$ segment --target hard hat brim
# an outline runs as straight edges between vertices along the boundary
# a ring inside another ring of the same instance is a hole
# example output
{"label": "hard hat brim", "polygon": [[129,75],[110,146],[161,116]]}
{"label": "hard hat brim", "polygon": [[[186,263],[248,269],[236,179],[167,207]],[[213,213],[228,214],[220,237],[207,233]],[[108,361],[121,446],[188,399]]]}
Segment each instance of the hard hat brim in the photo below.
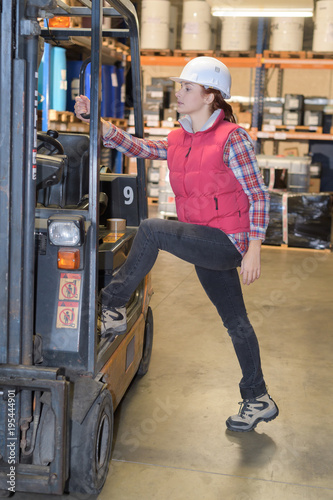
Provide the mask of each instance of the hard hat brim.
{"label": "hard hat brim", "polygon": [[186,79],[178,77],[169,77],[169,79],[178,83],[184,82],[193,83],[199,85],[209,88],[213,88],[220,91],[224,99],[230,99],[231,95],[221,91],[218,87],[215,86],[210,84],[207,84],[207,87],[204,83],[202,84],[197,82],[193,80]]}

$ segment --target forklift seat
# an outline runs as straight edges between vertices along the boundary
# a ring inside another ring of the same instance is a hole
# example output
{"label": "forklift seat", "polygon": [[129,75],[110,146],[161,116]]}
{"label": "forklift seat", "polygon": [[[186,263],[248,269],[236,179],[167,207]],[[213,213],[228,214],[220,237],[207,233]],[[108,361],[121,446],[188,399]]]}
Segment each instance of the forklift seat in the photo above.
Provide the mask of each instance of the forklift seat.
{"label": "forklift seat", "polygon": [[37,154],[36,157],[37,168],[36,187],[37,191],[44,189],[57,184],[61,182],[64,171],[67,165],[67,156],[63,155],[51,156],[47,155]]}

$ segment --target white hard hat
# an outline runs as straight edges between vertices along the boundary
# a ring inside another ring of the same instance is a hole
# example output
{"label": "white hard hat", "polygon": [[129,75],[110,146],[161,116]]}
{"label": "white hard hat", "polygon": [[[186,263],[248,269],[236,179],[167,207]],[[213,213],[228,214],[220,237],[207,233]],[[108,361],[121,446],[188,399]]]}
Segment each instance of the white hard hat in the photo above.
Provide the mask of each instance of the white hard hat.
{"label": "white hard hat", "polygon": [[170,79],[177,82],[189,82],[198,84],[208,88],[213,88],[219,90],[221,93],[223,98],[228,99],[230,98],[231,77],[229,69],[220,61],[217,58],[202,56],[190,60],[183,69],[180,77],[171,77]]}

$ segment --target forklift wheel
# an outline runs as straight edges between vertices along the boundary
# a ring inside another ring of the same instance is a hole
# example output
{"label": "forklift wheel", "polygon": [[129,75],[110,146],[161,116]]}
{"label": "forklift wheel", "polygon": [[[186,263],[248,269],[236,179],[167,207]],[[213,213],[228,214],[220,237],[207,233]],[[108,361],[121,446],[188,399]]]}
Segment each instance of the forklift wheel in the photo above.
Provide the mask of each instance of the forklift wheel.
{"label": "forklift wheel", "polygon": [[0,498],[9,497],[13,496],[15,494],[8,490],[1,489],[0,492]]}
{"label": "forklift wheel", "polygon": [[101,490],[105,482],[108,472],[111,454],[113,431],[113,407],[111,393],[107,390],[103,390],[93,404],[88,413],[81,424],[72,420],[70,469],[69,486],[69,492],[85,493],[92,495],[98,494]]}
{"label": "forklift wheel", "polygon": [[149,366],[152,352],[153,342],[153,316],[152,311],[150,307],[148,307],[146,321],[145,325],[144,340],[143,353],[141,361],[137,372],[137,376],[140,377],[144,376],[148,371]]}

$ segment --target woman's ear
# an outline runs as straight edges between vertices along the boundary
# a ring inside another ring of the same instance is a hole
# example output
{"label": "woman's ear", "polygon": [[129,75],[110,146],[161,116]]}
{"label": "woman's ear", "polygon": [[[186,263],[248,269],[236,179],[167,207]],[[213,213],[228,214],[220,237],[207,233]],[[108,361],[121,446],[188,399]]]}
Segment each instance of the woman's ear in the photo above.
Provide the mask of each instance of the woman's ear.
{"label": "woman's ear", "polygon": [[211,104],[213,103],[215,96],[213,93],[209,93],[211,94],[207,94],[205,97],[205,102],[210,105]]}

